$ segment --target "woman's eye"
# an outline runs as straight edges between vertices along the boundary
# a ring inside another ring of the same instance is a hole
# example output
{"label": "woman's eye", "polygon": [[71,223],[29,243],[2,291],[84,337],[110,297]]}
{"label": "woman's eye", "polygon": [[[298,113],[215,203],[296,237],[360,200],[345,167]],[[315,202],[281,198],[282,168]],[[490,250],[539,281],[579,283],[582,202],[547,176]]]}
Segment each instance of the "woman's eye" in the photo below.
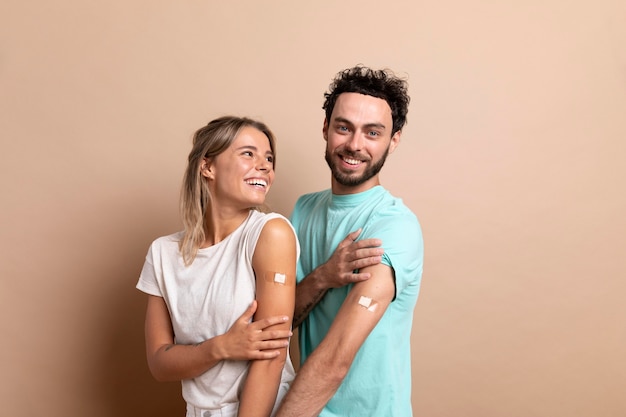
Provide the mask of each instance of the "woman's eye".
{"label": "woman's eye", "polygon": [[273,163],[274,161],[274,157],[272,156],[268,156],[266,159],[268,162]]}
{"label": "woman's eye", "polygon": [[249,156],[253,156],[252,152],[250,151],[245,151],[241,153],[243,154],[241,155]]}

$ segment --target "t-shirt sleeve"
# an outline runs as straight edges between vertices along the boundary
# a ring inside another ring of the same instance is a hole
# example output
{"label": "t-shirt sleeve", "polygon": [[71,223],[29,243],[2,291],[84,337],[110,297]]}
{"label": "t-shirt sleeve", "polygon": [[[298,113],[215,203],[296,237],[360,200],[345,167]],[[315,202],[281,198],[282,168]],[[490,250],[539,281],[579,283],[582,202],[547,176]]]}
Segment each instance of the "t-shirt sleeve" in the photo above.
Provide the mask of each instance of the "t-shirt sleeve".
{"label": "t-shirt sleeve", "polygon": [[420,225],[414,214],[407,210],[397,210],[393,208],[379,214],[360,238],[377,238],[382,240],[384,252],[382,263],[392,267],[394,271],[396,290],[396,296],[409,286],[419,286],[421,281],[423,262],[423,239]]}
{"label": "t-shirt sleeve", "polygon": [[158,284],[157,275],[154,265],[153,256],[153,249],[154,243],[150,248],[146,257],[136,288],[145,293],[156,296],[162,296],[162,294]]}

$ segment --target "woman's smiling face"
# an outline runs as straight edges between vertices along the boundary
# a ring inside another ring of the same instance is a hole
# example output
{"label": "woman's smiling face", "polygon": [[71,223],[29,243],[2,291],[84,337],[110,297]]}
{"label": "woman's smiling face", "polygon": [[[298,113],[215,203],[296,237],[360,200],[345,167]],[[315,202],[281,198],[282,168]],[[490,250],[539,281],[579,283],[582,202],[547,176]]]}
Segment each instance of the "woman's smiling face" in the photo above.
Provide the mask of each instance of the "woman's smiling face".
{"label": "woman's smiling face", "polygon": [[264,133],[253,127],[247,126],[241,129],[229,147],[223,152],[210,160],[205,160],[202,171],[202,175],[208,178],[213,202],[221,206],[232,205],[238,208],[245,209],[262,205],[274,179],[274,155],[268,138]]}

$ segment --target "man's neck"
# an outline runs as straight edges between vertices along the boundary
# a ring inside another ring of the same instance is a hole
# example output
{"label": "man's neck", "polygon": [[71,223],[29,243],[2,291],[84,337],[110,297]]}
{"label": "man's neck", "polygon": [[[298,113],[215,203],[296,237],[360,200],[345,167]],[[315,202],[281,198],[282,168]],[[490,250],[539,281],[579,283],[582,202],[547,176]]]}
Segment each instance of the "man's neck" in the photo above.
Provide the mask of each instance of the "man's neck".
{"label": "man's neck", "polygon": [[339,183],[332,177],[331,184],[331,190],[333,194],[338,195],[343,195],[356,194],[364,192],[369,190],[381,184],[380,183],[378,176],[376,176],[361,184],[355,186],[351,186],[343,185]]}

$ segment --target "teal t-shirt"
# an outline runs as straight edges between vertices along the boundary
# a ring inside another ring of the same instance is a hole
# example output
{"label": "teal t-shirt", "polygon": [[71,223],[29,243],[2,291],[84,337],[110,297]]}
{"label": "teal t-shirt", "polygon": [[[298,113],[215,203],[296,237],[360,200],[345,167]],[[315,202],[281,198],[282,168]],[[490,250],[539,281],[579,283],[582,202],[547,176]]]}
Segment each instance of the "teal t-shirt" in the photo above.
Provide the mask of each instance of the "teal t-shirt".
{"label": "teal t-shirt", "polygon": [[[333,195],[330,190],[304,195],[298,199],[291,217],[301,246],[301,255],[298,262],[297,277],[298,283],[315,268],[328,260],[340,242],[350,233],[359,228],[363,229],[358,239],[377,238],[382,240],[385,252],[382,262],[393,268],[395,276],[395,296],[379,322],[360,348],[346,377],[338,390],[320,413],[320,417],[341,416],[390,416],[399,417],[412,416],[411,403],[411,366],[410,337],[414,307],[417,300],[421,281],[423,260],[423,240],[420,226],[416,217],[404,204],[380,185],[361,193],[348,195]],[[299,332],[301,363],[305,361],[326,335],[333,320],[352,286],[330,289],[301,325]]]}

